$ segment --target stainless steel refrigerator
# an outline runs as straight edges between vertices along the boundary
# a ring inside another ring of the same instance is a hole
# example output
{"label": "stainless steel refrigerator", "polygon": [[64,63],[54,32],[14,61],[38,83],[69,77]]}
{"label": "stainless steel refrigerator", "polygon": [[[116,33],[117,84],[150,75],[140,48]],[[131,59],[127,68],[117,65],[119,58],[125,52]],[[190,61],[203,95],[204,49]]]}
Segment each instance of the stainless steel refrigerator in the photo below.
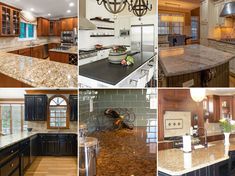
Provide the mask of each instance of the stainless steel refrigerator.
{"label": "stainless steel refrigerator", "polygon": [[147,24],[145,25],[132,25],[131,28],[131,51],[134,52],[154,52],[155,40],[155,29],[153,24]]}

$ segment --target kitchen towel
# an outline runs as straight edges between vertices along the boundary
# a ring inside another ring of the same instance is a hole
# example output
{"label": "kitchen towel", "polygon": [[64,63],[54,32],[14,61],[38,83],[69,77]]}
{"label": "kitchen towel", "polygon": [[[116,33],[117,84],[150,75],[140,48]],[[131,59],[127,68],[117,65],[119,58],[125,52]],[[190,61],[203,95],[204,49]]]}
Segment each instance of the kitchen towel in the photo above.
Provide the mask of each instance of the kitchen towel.
{"label": "kitchen towel", "polygon": [[192,151],[191,142],[191,136],[186,134],[186,135],[183,136],[183,152],[188,153]]}

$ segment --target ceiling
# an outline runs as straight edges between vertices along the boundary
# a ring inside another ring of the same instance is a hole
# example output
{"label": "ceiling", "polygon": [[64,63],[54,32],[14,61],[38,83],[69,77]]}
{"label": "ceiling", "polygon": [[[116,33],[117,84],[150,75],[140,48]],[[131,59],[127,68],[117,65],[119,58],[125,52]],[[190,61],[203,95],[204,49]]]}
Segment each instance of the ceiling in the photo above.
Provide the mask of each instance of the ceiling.
{"label": "ceiling", "polygon": [[[37,17],[57,18],[63,17],[76,16],[77,16],[77,8],[78,0],[0,0],[4,3],[6,3],[12,5],[25,11],[29,11],[35,15]],[[69,2],[70,3],[73,2],[75,6],[71,7],[69,6]],[[71,12],[67,14],[67,10],[71,10]],[[51,16],[50,16],[47,14],[51,14]]]}
{"label": "ceiling", "polygon": [[190,10],[200,7],[200,0],[159,0],[158,2],[159,6],[165,6],[171,8],[178,8],[183,9]]}
{"label": "ceiling", "polygon": [[11,89],[7,88],[9,89],[2,88],[4,89],[0,89],[0,99],[22,99],[24,98],[25,90],[26,89]]}
{"label": "ceiling", "polygon": [[235,95],[235,88],[208,88],[210,89],[206,89],[206,94],[209,95]]}

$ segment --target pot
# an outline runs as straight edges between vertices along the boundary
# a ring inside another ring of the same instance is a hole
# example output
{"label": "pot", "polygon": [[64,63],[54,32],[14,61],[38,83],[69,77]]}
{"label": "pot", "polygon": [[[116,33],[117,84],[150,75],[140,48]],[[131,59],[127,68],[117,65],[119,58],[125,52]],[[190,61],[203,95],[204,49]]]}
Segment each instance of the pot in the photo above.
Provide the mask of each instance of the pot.
{"label": "pot", "polygon": [[110,52],[109,57],[108,59],[110,63],[116,64],[120,64],[122,60],[126,58],[127,56],[127,52]]}

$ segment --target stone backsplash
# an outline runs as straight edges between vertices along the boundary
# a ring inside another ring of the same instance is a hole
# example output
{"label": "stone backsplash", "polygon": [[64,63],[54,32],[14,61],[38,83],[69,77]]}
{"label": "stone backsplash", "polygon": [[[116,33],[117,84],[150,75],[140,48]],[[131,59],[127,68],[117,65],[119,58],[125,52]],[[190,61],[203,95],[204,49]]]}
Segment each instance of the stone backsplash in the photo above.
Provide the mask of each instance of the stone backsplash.
{"label": "stone backsplash", "polygon": [[[36,132],[44,132],[53,131],[57,132],[59,130],[57,129],[47,129],[47,123],[46,121],[40,122],[32,122],[31,121],[27,122],[28,124],[28,128],[33,128],[33,130],[31,131]],[[78,126],[77,122],[70,122],[70,128],[68,129],[59,129],[60,132],[77,132],[77,126]]]}
{"label": "stone backsplash", "polygon": [[[155,99],[157,95],[144,89],[132,89],[128,90],[124,89],[117,90],[107,89],[104,90],[80,90],[79,103],[79,113],[80,123],[82,122],[87,124],[90,132],[97,130],[104,130],[111,123],[108,123],[108,118],[104,114],[104,110],[108,108],[127,108],[131,112],[135,113],[136,119],[133,126],[144,126],[142,127],[150,126],[154,126],[155,129],[157,125],[157,109],[150,109],[150,104],[151,98]],[[93,110],[94,111],[90,112],[90,104],[93,104]]]}
{"label": "stone backsplash", "polygon": [[[17,37],[1,37],[0,40],[0,49],[3,48],[12,47],[21,46],[25,46],[30,44],[30,41],[19,41],[19,38]],[[32,41],[35,43],[45,43],[49,42],[60,43],[60,37],[39,37],[36,39]]]}

